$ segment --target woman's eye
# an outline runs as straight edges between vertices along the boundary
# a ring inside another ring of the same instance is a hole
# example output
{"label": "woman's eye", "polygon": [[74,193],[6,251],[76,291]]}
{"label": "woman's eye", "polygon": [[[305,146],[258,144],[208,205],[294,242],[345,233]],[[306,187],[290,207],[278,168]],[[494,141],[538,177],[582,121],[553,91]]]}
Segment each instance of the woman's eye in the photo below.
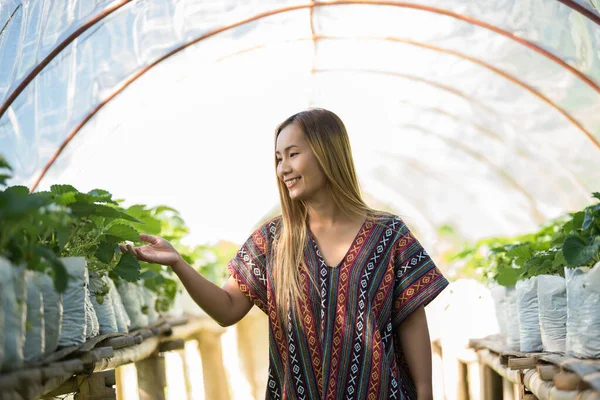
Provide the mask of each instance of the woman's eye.
{"label": "woman's eye", "polygon": [[278,163],[281,163],[282,159],[276,159],[277,164]]}
{"label": "woman's eye", "polygon": [[290,157],[292,157],[296,155],[298,155],[298,153],[290,153]]}

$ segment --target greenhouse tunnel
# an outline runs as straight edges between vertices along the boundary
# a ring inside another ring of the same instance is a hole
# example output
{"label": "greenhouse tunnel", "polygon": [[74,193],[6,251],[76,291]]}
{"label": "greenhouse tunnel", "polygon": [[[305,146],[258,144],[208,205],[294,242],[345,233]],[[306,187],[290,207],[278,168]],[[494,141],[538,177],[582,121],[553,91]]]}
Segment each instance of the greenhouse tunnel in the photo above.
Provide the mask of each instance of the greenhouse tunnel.
{"label": "greenhouse tunnel", "polygon": [[25,185],[33,191],[46,190],[56,183],[68,183],[83,192],[101,187],[132,204],[166,204],[178,210],[190,228],[189,243],[206,243],[226,240],[240,244],[260,221],[280,206],[273,165],[274,128],[288,116],[311,106],[334,110],[346,124],[361,186],[371,205],[384,208],[402,216],[435,258],[446,251],[444,233],[448,227],[458,241],[532,232],[544,222],[590,205],[592,192],[600,191],[600,17],[598,0],[422,1],[380,1],[374,0],[304,1],[108,0],[93,2],[77,0],[0,0],[0,153],[14,169],[9,185]]}

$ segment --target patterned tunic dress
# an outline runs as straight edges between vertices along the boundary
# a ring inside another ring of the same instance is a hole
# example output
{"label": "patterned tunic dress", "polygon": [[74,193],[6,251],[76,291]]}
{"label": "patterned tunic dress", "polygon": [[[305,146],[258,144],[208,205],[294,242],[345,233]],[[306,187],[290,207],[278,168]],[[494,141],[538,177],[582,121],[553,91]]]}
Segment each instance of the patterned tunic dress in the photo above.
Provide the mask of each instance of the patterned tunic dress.
{"label": "patterned tunic dress", "polygon": [[273,241],[282,225],[281,216],[268,221],[251,235],[227,266],[242,292],[269,317],[270,333],[269,374],[266,399],[416,399],[416,391],[405,362],[396,329],[411,312],[433,300],[448,284],[427,253],[398,216],[380,211],[372,211],[368,216],[339,265],[335,267],[327,266],[310,231],[304,250],[304,262],[318,288],[311,282],[310,278],[304,270],[300,276],[302,295],[298,305],[293,306],[283,322],[277,312],[273,278]]}

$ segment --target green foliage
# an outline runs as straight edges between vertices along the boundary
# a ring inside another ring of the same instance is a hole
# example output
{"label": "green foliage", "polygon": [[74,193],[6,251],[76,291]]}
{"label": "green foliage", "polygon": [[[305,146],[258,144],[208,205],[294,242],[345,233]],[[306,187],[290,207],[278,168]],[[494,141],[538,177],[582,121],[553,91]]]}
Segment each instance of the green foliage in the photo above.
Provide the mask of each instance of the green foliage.
{"label": "green foliage", "polygon": [[1,154],[0,156],[0,186],[6,186],[6,181],[11,178],[10,171],[12,171],[11,167],[6,160]]}
{"label": "green foliage", "polygon": [[514,237],[503,237],[482,239],[473,245],[467,245],[460,251],[450,256],[448,261],[462,260],[464,265],[460,272],[464,275],[468,275],[485,282],[495,282],[504,286],[514,286],[518,280],[541,274],[562,274],[564,266],[564,259],[560,256],[561,240],[564,235],[563,226],[567,218],[566,216],[551,221],[544,225],[535,233],[519,235]]}
{"label": "green foliage", "polygon": [[55,286],[59,292],[63,292],[66,288],[68,276],[64,266],[57,256],[57,252],[64,244],[66,235],[73,220],[71,215],[63,207],[53,204],[53,197],[50,193],[44,192],[30,194],[29,189],[23,186],[11,186],[0,192],[0,256],[7,258],[14,264],[25,264],[29,269],[48,272],[53,278]]}
{"label": "green foliage", "polygon": [[[137,246],[147,244],[140,241],[138,231],[148,234],[160,236],[168,241],[183,254],[188,249],[181,244],[181,240],[189,233],[188,229],[178,211],[170,207],[164,206],[149,207],[142,204],[136,204],[125,209],[125,213],[133,217],[138,221],[124,221],[124,225],[131,230],[131,241]],[[160,312],[167,311],[173,304],[179,287],[177,282],[173,277],[172,269],[163,266],[141,262],[140,276],[145,287],[157,294],[157,301],[155,307],[156,311]],[[121,225],[118,232],[121,236],[125,235],[127,230]],[[135,230],[137,238],[132,241]]]}
{"label": "green foliage", "polygon": [[[563,248],[563,255],[568,267],[591,266],[600,261],[600,202],[586,207],[582,212],[574,213],[572,219],[566,226],[563,233],[565,237]],[[600,200],[600,193],[594,192],[592,195],[594,199]]]}
{"label": "green foliage", "polygon": [[[473,245],[467,245],[446,259],[452,261],[460,260],[464,263],[460,272],[484,281],[494,281],[501,285],[512,286],[519,280],[543,274],[558,275],[564,276],[564,267],[592,266],[600,260],[600,202],[589,206],[583,210],[560,217],[545,224],[535,233],[517,236],[512,238],[492,238],[481,240]],[[593,192],[592,197],[600,201],[600,192]]]}

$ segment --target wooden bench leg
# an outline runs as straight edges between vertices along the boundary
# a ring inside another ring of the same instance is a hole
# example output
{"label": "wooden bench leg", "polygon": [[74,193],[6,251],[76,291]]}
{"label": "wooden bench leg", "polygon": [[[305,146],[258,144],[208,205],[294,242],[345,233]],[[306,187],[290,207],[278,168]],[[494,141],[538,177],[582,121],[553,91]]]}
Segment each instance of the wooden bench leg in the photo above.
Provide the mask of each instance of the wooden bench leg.
{"label": "wooden bench leg", "polygon": [[197,336],[198,347],[201,357],[204,378],[205,394],[205,399],[218,400],[229,400],[229,387],[223,361],[221,339],[222,331],[204,330],[201,334]]}
{"label": "wooden bench leg", "polygon": [[481,388],[481,399],[490,400],[503,400],[503,386],[502,377],[498,374],[490,367],[484,364],[480,364]]}
{"label": "wooden bench leg", "polygon": [[190,372],[185,348],[177,351],[177,353],[181,359],[183,370],[184,378],[186,393],[186,400],[191,400],[193,397],[193,390],[191,380]]}
{"label": "wooden bench leg", "polygon": [[74,395],[74,400],[117,400],[115,389],[112,387],[115,383],[115,378],[114,371],[105,371],[103,372],[96,373],[89,375],[80,375],[76,376],[77,385],[80,391]]}
{"label": "wooden bench leg", "polygon": [[135,365],[137,371],[138,385],[139,400],[165,400],[166,377],[165,362],[165,357],[161,354],[136,362]]}

